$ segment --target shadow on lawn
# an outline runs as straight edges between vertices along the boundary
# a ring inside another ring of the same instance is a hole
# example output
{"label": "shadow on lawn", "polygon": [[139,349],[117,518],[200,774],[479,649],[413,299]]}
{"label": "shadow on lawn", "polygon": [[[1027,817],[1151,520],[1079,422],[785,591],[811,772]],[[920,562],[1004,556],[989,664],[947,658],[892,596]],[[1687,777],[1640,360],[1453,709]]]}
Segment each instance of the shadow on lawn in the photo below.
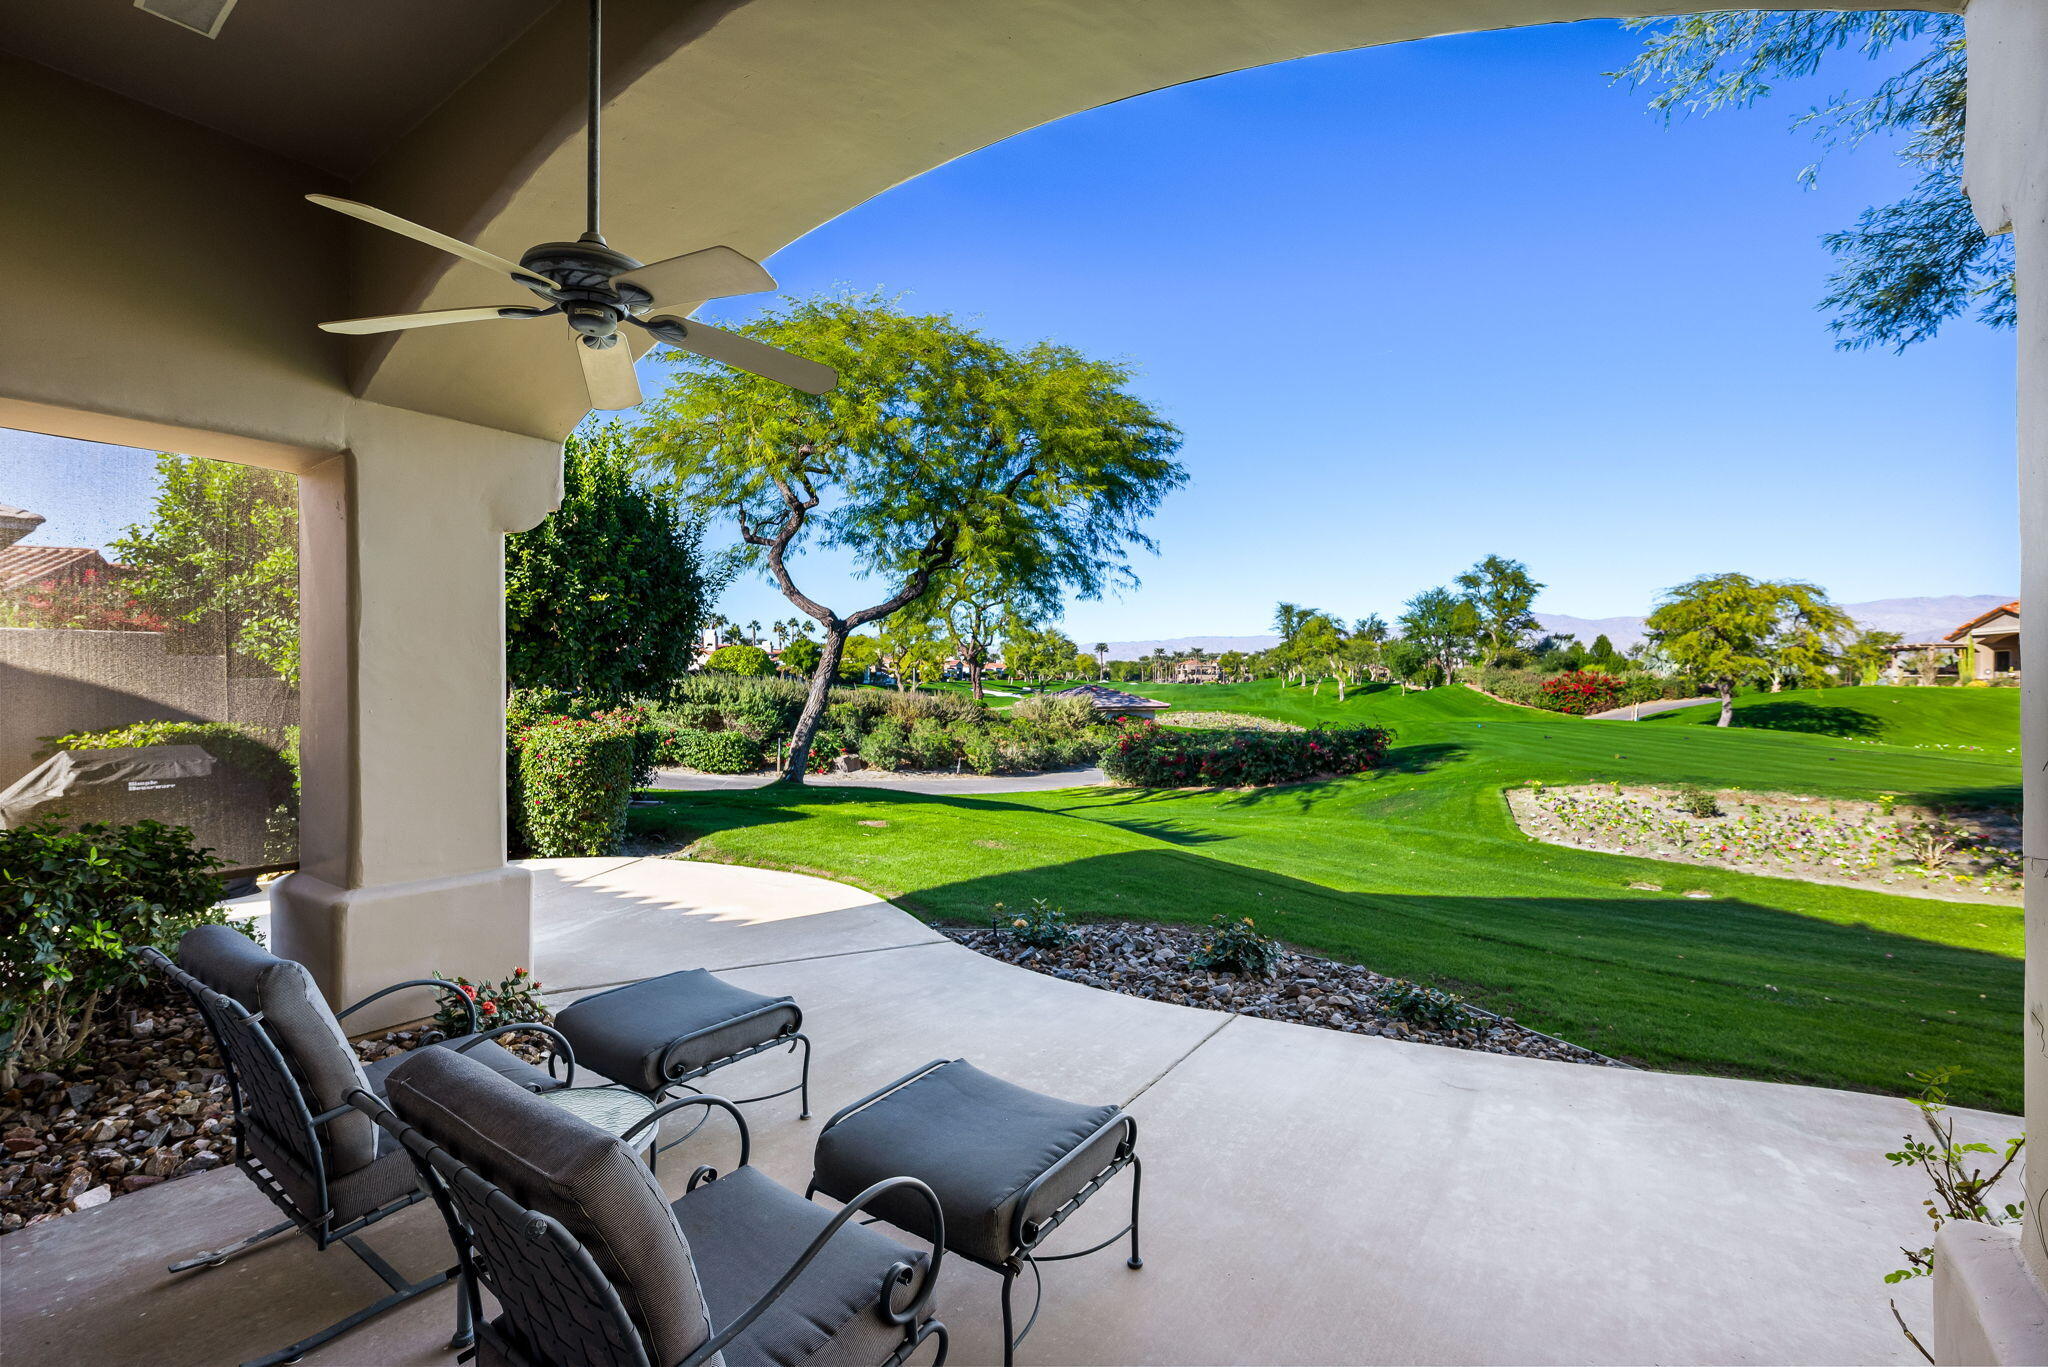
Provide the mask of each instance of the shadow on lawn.
{"label": "shadow on lawn", "polygon": [[1885,728],[1878,718],[1852,708],[1824,706],[1797,700],[1782,701],[1749,705],[1736,711],[1733,725],[1738,728],[1791,731],[1853,739],[1877,739]]}
{"label": "shadow on lawn", "polygon": [[[1719,897],[1704,902],[1677,897],[1540,898],[1353,893],[1187,851],[1130,852],[1003,872],[920,890],[897,901],[927,919],[985,924],[993,904],[1024,905],[1039,897],[1081,920],[1125,918],[1202,925],[1214,915],[1255,916],[1259,929],[1308,950],[1457,991],[1479,1004],[1602,1052],[1664,1068],[1906,1095],[1910,1071],[1949,1062],[1968,1070],[1965,1105],[2012,1112],[2020,1105],[2022,961]],[[1946,1015],[1950,1003],[1966,1003],[1962,1016]]]}

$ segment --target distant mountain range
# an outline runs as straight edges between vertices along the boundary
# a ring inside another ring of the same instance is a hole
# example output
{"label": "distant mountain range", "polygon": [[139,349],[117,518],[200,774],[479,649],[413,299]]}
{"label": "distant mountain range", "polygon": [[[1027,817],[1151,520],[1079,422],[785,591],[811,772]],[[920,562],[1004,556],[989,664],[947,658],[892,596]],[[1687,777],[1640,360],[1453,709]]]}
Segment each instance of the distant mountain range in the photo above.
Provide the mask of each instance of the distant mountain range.
{"label": "distant mountain range", "polygon": [[[1939,640],[1966,621],[2014,600],[2015,594],[1991,594],[1882,599],[1841,605],[1865,629],[1899,632],[1909,642]],[[1197,647],[1212,656],[1233,650],[1252,652],[1268,649],[1279,642],[1277,635],[1203,636],[1108,642],[1108,659],[1141,659],[1162,648],[1170,656],[1185,656]],[[1545,632],[1570,635],[1589,645],[1603,633],[1617,649],[1625,649],[1644,638],[1644,616],[1589,619],[1564,614],[1540,612],[1535,614]],[[1081,642],[1082,650],[1090,649],[1094,642]]]}

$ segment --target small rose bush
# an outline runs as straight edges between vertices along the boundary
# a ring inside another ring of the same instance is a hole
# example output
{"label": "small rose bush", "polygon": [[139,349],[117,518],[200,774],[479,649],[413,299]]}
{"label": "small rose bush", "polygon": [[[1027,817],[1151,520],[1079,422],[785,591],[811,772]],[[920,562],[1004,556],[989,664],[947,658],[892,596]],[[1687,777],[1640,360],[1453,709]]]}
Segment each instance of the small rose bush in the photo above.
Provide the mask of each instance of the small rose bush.
{"label": "small rose bush", "polygon": [[1257,930],[1254,920],[1247,916],[1232,919],[1219,915],[1212,919],[1212,927],[1189,957],[1190,967],[1256,978],[1270,977],[1279,962],[1282,950],[1277,942]]}
{"label": "small rose bush", "polygon": [[477,1030],[487,1030],[499,1025],[529,1022],[552,1023],[552,1016],[541,1000],[541,984],[523,967],[515,967],[510,976],[497,982],[472,982],[464,976],[435,973],[435,977],[456,984],[462,999],[444,990],[433,1025],[444,1037],[455,1038],[470,1033],[469,1017],[463,1000],[475,1004]]}
{"label": "small rose bush", "polygon": [[1072,941],[1073,933],[1065,911],[1040,898],[1034,898],[1028,911],[1014,914],[1007,911],[1003,902],[995,905],[992,925],[996,930],[1023,945],[1038,949],[1056,949]]}

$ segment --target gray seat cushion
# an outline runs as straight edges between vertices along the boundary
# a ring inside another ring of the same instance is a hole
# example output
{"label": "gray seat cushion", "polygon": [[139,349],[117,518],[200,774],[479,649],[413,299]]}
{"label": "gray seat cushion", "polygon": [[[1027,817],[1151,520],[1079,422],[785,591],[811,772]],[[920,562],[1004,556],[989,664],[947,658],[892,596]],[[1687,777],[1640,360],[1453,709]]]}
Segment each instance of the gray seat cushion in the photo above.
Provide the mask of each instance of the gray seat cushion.
{"label": "gray seat cushion", "polygon": [[[890,1268],[908,1262],[920,1279],[929,1257],[871,1229],[852,1222],[842,1227],[795,1284],[721,1354],[729,1367],[882,1363],[902,1341],[905,1327],[888,1323],[878,1312]],[[788,1271],[830,1219],[833,1212],[790,1191],[748,1166],[699,1187],[674,1204],[674,1213],[690,1243],[714,1325],[722,1329],[750,1307]],[[908,1305],[922,1285],[917,1281],[897,1292],[897,1304]]]}
{"label": "gray seat cushion", "polygon": [[678,1363],[709,1338],[710,1330],[690,1251],[664,1195],[642,1162],[615,1137],[548,1103],[474,1059],[441,1047],[411,1051],[386,1077],[386,1098],[396,1114],[522,1205],[555,1218],[584,1246],[614,1286],[646,1341],[653,1363]]}
{"label": "gray seat cushion", "polygon": [[[899,1174],[919,1178],[936,1192],[944,1214],[946,1247],[987,1264],[1000,1264],[1017,1249],[1016,1218],[1023,1190],[1120,1112],[1114,1105],[1088,1106],[1052,1098],[1003,1081],[963,1061],[954,1061],[887,1095],[822,1132],[817,1143],[813,1186],[837,1200],[849,1200],[874,1183]],[[1124,1131],[1120,1125],[1101,1137],[1033,1198],[1027,1217],[1040,1220],[1075,1194],[1109,1162]],[[929,1210],[916,1196],[890,1192],[870,1208],[902,1229],[929,1235]]]}
{"label": "gray seat cushion", "polygon": [[701,968],[663,975],[580,999],[558,1012],[556,1024],[574,1048],[579,1067],[589,1067],[614,1081],[652,1095],[664,1085],[663,1063],[672,1043],[701,1031],[707,1032],[676,1051],[667,1061],[677,1071],[687,1071],[800,1027],[801,1015],[790,997],[769,997],[732,985]]}
{"label": "gray seat cushion", "polygon": [[[561,1078],[552,1077],[542,1068],[527,1063],[488,1039],[464,1051],[467,1056],[531,1092],[540,1093],[553,1091],[567,1085]],[[402,1054],[374,1061],[363,1066],[371,1091],[382,1098],[388,1076],[408,1055]],[[436,1047],[458,1047],[468,1036],[437,1042]]]}

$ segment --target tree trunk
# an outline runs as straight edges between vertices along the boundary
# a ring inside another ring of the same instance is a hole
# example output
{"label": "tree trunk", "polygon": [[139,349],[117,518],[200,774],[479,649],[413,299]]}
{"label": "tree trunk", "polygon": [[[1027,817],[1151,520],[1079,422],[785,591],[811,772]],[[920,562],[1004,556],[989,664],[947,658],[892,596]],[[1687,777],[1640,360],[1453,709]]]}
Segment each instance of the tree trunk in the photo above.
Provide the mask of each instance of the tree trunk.
{"label": "tree trunk", "polygon": [[1717,685],[1716,690],[1721,700],[1719,717],[1716,724],[1720,727],[1729,727],[1732,723],[1733,697],[1733,684],[1725,682]]}
{"label": "tree trunk", "polygon": [[820,659],[814,671],[808,696],[792,736],[780,781],[799,784],[805,781],[810,750],[829,698],[829,692],[840,662],[848,632],[843,621],[835,617],[825,623],[825,635]]}
{"label": "tree trunk", "polygon": [[972,693],[977,702],[984,701],[983,682],[984,663],[979,657],[979,651],[971,650],[967,664],[968,674]]}

